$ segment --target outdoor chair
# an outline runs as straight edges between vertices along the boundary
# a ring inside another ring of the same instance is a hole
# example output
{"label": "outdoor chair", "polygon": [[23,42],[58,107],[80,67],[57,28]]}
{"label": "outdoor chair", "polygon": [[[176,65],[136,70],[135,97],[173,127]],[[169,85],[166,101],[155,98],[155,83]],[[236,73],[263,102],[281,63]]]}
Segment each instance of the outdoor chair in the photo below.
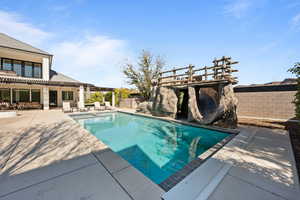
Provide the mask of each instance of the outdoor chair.
{"label": "outdoor chair", "polygon": [[105,109],[108,110],[113,110],[114,109],[110,104],[110,102],[106,101],[105,104]]}
{"label": "outdoor chair", "polygon": [[0,105],[0,110],[8,110],[9,108],[9,103],[5,102],[1,102]]}
{"label": "outdoor chair", "polygon": [[94,109],[100,111],[104,111],[105,109],[106,108],[102,106],[101,107],[100,102],[94,102]]}
{"label": "outdoor chair", "polygon": [[77,107],[80,112],[88,111],[87,107],[86,109],[83,102],[77,102]]}
{"label": "outdoor chair", "polygon": [[66,113],[67,112],[73,112],[73,109],[71,107],[70,102],[63,102],[63,106],[62,111]]}

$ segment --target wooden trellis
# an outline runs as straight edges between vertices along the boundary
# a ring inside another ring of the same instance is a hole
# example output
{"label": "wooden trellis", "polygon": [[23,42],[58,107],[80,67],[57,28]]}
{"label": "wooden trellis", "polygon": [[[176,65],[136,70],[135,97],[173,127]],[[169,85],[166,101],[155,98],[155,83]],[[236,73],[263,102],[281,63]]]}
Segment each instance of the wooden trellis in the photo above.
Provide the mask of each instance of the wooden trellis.
{"label": "wooden trellis", "polygon": [[201,68],[195,69],[195,66],[191,65],[185,67],[175,68],[171,70],[161,72],[158,81],[158,86],[176,86],[199,85],[205,85],[221,83],[228,83],[237,84],[237,77],[233,77],[232,74],[234,72],[238,72],[238,70],[232,69],[232,65],[239,63],[236,61],[231,61],[231,57],[227,57],[223,56],[222,58],[213,60],[213,66],[205,66]]}

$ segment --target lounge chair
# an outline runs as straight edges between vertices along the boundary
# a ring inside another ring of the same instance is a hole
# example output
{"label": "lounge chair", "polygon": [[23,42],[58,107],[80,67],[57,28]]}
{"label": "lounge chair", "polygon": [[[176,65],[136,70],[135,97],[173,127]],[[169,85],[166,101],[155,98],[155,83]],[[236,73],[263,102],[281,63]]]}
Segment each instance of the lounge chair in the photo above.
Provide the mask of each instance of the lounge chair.
{"label": "lounge chair", "polygon": [[83,102],[77,102],[77,107],[80,112],[88,111],[87,107],[86,109]]}
{"label": "lounge chair", "polygon": [[110,104],[110,102],[106,101],[105,104],[105,109],[108,110],[114,110],[114,109]]}
{"label": "lounge chair", "polygon": [[73,108],[71,106],[70,102],[63,102],[63,107],[62,108],[63,112],[73,112]]}
{"label": "lounge chair", "polygon": [[73,109],[71,107],[70,102],[63,102],[63,106],[62,111],[66,113],[67,112],[73,112]]}
{"label": "lounge chair", "polygon": [[106,108],[102,106],[101,107],[100,102],[94,102],[94,109],[100,111],[104,111],[105,109]]}

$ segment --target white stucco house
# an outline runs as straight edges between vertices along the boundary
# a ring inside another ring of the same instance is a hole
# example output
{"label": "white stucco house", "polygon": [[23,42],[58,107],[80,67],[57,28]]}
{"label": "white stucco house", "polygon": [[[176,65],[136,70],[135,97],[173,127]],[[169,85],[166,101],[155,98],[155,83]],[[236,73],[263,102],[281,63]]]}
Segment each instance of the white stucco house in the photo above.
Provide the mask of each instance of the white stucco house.
{"label": "white stucco house", "polygon": [[52,63],[53,55],[2,33],[0,33],[0,103],[5,102],[11,104],[11,105],[25,102],[35,104],[46,110],[53,107],[61,107],[63,101],[70,101],[74,106],[79,102],[83,103],[86,98],[89,98],[90,88],[94,90],[113,91],[113,88],[100,88],[88,83],[84,83],[76,80],[61,73],[57,72],[52,69]]}

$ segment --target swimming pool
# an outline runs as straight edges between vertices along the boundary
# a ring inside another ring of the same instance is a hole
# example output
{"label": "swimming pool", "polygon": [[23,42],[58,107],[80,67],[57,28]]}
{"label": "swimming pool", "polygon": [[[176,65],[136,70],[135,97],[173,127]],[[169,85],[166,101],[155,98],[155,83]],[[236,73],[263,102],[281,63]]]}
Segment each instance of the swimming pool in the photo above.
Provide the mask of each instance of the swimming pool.
{"label": "swimming pool", "polygon": [[86,129],[132,165],[140,171],[154,182],[159,184],[210,148],[228,136],[229,134],[212,130],[190,126],[172,122],[151,118],[117,112],[111,113],[101,113],[94,117],[82,116],[72,116],[77,121]]}

